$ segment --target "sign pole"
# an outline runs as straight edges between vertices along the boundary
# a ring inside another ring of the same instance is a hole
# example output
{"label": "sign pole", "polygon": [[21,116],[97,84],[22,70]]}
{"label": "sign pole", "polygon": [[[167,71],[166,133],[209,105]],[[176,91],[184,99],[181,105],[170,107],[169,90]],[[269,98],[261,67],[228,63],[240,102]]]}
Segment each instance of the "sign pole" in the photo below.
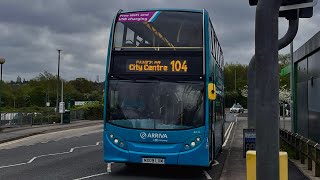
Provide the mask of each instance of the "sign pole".
{"label": "sign pole", "polygon": [[256,161],[256,176],[258,180],[262,180],[279,179],[279,110],[279,77],[277,72],[279,67],[278,62],[278,50],[279,46],[278,41],[278,25],[279,9],[282,1],[277,0],[259,0],[256,10],[255,41],[255,74],[256,78],[255,85],[256,123],[256,150],[257,154]]}
{"label": "sign pole", "polygon": [[290,90],[291,94],[290,107],[290,112],[291,128],[291,132],[296,132],[294,126],[295,128],[294,122],[295,124],[294,119],[295,119],[294,108],[294,88],[293,90],[294,84],[294,70],[293,53],[293,40],[290,45],[290,57],[291,65],[290,82]]}

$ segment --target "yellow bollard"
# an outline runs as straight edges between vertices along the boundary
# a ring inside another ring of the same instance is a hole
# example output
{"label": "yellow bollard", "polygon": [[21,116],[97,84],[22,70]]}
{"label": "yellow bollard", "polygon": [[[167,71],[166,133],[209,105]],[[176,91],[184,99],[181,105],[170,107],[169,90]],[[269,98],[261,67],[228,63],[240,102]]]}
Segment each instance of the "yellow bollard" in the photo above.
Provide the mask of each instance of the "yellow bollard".
{"label": "yellow bollard", "polygon": [[[247,151],[246,156],[246,170],[247,180],[256,180],[256,151]],[[279,152],[279,166],[280,180],[288,180],[288,157],[287,152]]]}
{"label": "yellow bollard", "polygon": [[247,150],[246,157],[246,174],[247,180],[256,180],[256,151],[250,151],[252,150],[248,151]]}

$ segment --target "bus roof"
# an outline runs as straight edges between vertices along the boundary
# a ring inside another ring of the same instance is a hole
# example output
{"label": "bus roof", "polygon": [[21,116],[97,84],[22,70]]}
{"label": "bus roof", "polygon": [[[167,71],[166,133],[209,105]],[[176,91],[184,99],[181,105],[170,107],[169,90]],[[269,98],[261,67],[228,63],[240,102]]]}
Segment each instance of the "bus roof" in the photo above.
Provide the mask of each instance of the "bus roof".
{"label": "bus roof", "polygon": [[121,13],[129,13],[136,12],[151,11],[178,11],[189,12],[193,12],[202,13],[202,12],[207,10],[203,9],[201,10],[191,9],[176,9],[160,8],[151,8],[149,9],[141,9],[135,10],[121,11]]}

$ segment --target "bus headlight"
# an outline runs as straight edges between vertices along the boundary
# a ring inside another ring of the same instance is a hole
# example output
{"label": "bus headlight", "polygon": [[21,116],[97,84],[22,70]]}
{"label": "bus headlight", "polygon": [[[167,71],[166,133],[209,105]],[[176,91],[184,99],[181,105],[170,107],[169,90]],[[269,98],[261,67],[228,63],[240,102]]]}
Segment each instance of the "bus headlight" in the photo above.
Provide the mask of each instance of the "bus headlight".
{"label": "bus headlight", "polygon": [[114,133],[110,133],[109,131],[106,136],[112,144],[122,149],[126,149],[126,147],[127,149],[126,144],[123,138],[118,135]]}
{"label": "bus headlight", "polygon": [[199,136],[201,135],[190,138],[184,142],[184,145],[182,149],[180,150],[182,151],[186,151],[191,150],[195,148],[201,144],[203,137],[204,136]]}
{"label": "bus headlight", "polygon": [[196,143],[193,141],[189,144],[193,147],[195,147]]}

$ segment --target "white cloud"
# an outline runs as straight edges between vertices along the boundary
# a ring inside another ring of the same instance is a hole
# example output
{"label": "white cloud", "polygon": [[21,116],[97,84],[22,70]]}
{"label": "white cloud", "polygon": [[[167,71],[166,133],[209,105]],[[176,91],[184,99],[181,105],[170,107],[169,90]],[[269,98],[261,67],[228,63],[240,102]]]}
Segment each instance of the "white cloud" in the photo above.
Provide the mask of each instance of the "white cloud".
{"label": "white cloud", "polygon": [[[254,23],[255,7],[250,7],[247,1],[241,1],[233,0],[229,1],[221,0],[192,0],[188,1],[174,0],[155,0],[151,1],[139,0],[130,1],[126,0],[107,1],[95,0],[59,0],[55,1],[35,0],[24,1],[16,0],[1,0],[0,5],[0,56],[4,57],[8,60],[4,66],[4,80],[15,80],[18,75],[27,79],[34,77],[45,70],[50,72],[56,75],[57,69],[57,58],[58,54],[56,49],[63,49],[61,64],[61,74],[64,79],[73,79],[77,77],[85,77],[94,81],[99,74],[100,80],[104,79],[107,48],[111,23],[114,16],[119,9],[130,10],[134,9],[163,8],[207,9],[211,18],[224,52],[225,58],[225,62],[237,62],[248,64],[254,52]],[[318,5],[314,11],[314,16],[310,19],[302,19],[300,22],[299,31],[294,42],[295,50],[320,30],[320,6]],[[287,26],[287,20],[281,19],[279,25],[279,34],[280,38],[286,32]],[[279,53],[289,53],[288,48],[286,48]]]}

